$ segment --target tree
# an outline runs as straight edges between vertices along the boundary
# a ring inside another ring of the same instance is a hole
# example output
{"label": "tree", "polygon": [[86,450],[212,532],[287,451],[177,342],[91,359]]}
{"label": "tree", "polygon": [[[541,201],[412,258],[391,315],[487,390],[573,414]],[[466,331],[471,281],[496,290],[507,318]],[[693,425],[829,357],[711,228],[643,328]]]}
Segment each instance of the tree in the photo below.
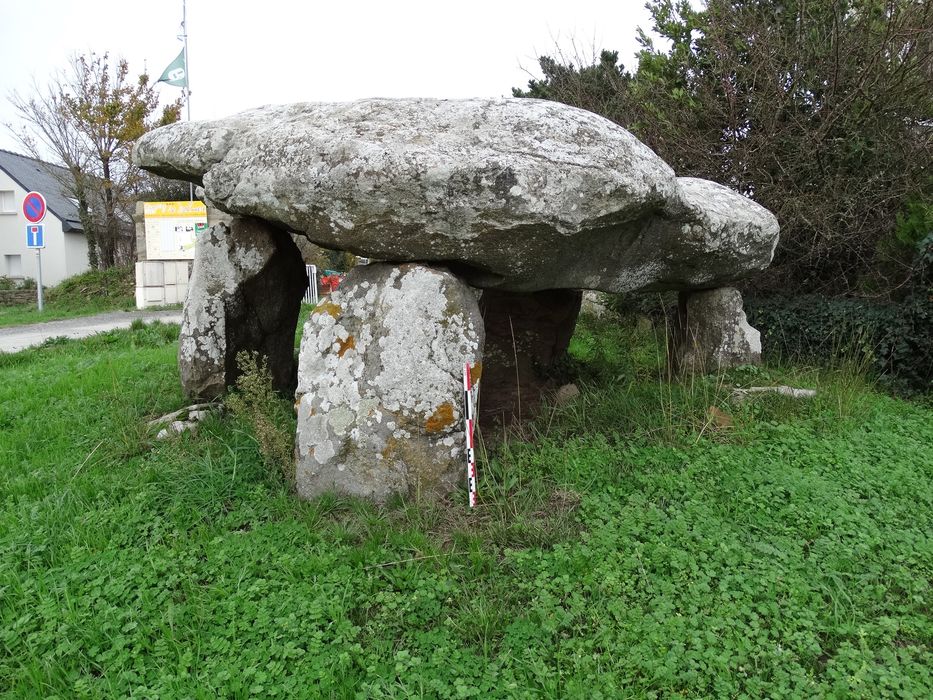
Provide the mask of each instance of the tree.
{"label": "tree", "polygon": [[543,55],[538,62],[544,76],[542,80],[533,79],[529,80],[527,92],[513,87],[513,96],[553,100],[573,105],[599,114],[619,123],[630,123],[635,115],[628,100],[619,100],[619,96],[628,94],[632,77],[618,61],[618,52],[603,50],[598,57],[593,56],[591,65],[587,65],[579,56],[569,59],[561,54],[557,59]]}
{"label": "tree", "polygon": [[78,204],[79,217],[87,240],[89,264],[94,268],[98,267],[96,236],[96,223],[91,213],[91,203],[97,184],[91,175],[88,161],[89,155],[78,132],[68,118],[62,100],[64,90],[61,80],[56,78],[52,80],[44,90],[36,87],[34,96],[26,99],[14,94],[9,99],[29,128],[13,132],[18,141],[31,156],[44,163],[45,152],[51,152],[68,173],[68,177],[62,177],[59,170],[50,168],[49,172],[59,182],[63,192],[72,197]]}
{"label": "tree", "polygon": [[131,225],[132,200],[144,181],[142,174],[129,160],[133,142],[151,128],[174,122],[180,118],[181,100],[168,105],[155,117],[159,97],[146,74],[131,80],[128,63],[121,58],[111,67],[108,54],[90,54],[74,58],[66,75],[53,78],[46,89],[27,99],[15,94],[10,98],[27,126],[14,134],[30,153],[41,159],[40,148],[49,149],[74,178],[70,185],[78,203],[89,245],[89,259],[93,265],[106,268],[118,262],[118,247],[122,231]]}
{"label": "tree", "polygon": [[[914,202],[933,202],[933,179],[928,165],[933,161],[933,0],[711,0],[699,11],[684,0],[653,0],[649,4],[656,33],[668,44],[660,49],[642,32],[638,69],[628,81],[620,80],[596,101],[611,104],[605,114],[638,135],[682,175],[704,177],[732,186],[775,212],[783,231],[775,262],[759,286],[840,293],[896,293],[911,275],[910,247],[897,243],[898,217]],[[578,82],[592,84],[583,73],[577,68]],[[545,76],[549,88],[556,72]]]}

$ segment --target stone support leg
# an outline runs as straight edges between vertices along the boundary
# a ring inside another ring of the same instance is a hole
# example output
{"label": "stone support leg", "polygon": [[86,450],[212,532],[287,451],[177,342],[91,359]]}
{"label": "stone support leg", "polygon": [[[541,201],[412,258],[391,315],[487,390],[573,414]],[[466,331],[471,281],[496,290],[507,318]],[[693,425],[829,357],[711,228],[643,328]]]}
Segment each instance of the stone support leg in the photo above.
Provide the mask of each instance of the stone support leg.
{"label": "stone support leg", "polygon": [[675,370],[684,373],[712,373],[742,365],[757,364],[761,361],[760,332],[748,324],[744,311],[741,294],[735,288],[719,288],[697,292],[681,292],[679,300],[679,316],[673,346],[674,350],[673,361]]}
{"label": "stone support leg", "polygon": [[185,394],[192,399],[214,399],[234,383],[238,375],[236,356],[240,351],[256,351],[267,358],[275,388],[289,392],[295,387],[294,337],[301,300],[307,281],[300,253],[287,233],[255,219],[234,218],[230,224],[220,223],[198,236],[192,274],[181,327],[178,358],[181,381]]}
{"label": "stone support leg", "polygon": [[494,290],[484,290],[480,303],[486,334],[484,374],[481,384],[480,422],[483,427],[492,428],[535,416],[545,391],[555,387],[549,375],[555,364],[565,354],[572,336],[581,305],[582,293],[574,290],[551,290],[533,293],[506,292]]}
{"label": "stone support leg", "polygon": [[474,291],[449,272],[416,264],[401,265],[375,264],[353,268],[338,289],[318,306],[305,325],[299,360],[297,398],[296,485],[299,496],[309,499],[329,491],[365,497],[382,503],[395,493],[410,496],[445,494],[465,479],[466,468],[463,412],[463,365],[468,362],[480,371],[484,341],[483,326]]}

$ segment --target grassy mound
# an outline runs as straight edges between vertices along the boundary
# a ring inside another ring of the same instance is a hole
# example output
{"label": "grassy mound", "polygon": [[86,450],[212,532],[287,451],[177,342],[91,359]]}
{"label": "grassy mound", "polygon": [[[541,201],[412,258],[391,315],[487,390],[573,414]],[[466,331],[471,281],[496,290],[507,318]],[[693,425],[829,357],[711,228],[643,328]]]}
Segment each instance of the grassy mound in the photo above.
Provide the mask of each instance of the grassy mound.
{"label": "grassy mound", "polygon": [[135,309],[135,271],[133,265],[115,267],[105,270],[91,270],[66,279],[59,284],[44,291],[44,311],[39,313],[35,301],[28,304],[0,308],[0,327],[18,325],[83,316],[109,311]]}
{"label": "grassy mound", "polygon": [[[325,697],[344,698],[929,697],[933,688],[933,600],[933,411],[927,406],[883,396],[845,365],[825,371],[799,367],[746,368],[724,377],[670,383],[659,374],[661,350],[652,335],[604,324],[583,323],[572,343],[583,396],[480,454],[480,507],[467,509],[465,492],[440,505],[399,500],[382,509],[350,498],[297,502],[246,426],[231,415],[206,421],[197,435],[156,443],[145,430],[145,420],[183,405],[175,363],[177,327],[143,326],[0,358],[0,687],[16,697]],[[729,385],[779,383],[818,388],[818,398],[801,402],[774,395],[736,404]]]}
{"label": "grassy mound", "polygon": [[135,266],[131,265],[117,266],[104,270],[92,270],[70,277],[48,290],[47,297],[49,303],[64,306],[82,307],[94,304],[107,305],[116,308],[135,305],[134,289],[135,285]]}

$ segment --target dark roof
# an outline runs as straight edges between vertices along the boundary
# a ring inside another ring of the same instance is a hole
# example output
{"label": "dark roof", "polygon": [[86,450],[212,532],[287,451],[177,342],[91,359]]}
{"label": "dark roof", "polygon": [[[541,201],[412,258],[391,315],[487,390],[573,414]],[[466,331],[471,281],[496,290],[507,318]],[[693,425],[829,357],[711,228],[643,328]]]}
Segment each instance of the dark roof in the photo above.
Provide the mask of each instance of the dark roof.
{"label": "dark roof", "polygon": [[49,211],[61,220],[65,232],[83,232],[77,205],[70,200],[68,191],[62,187],[60,178],[66,182],[72,179],[67,169],[26,156],[0,149],[0,168],[27,191],[36,191],[42,194],[46,200]]}

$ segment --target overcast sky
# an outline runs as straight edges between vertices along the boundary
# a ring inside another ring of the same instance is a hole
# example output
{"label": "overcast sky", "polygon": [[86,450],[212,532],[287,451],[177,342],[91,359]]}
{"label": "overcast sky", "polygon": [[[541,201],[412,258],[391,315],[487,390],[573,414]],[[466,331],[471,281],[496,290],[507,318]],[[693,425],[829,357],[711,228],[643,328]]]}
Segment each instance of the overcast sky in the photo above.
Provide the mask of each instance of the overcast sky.
{"label": "overcast sky", "polygon": [[[366,97],[441,97],[508,96],[513,86],[525,86],[529,70],[538,75],[536,57],[560,46],[564,52],[591,55],[594,47],[617,49],[627,68],[634,63],[636,28],[650,26],[643,0],[473,0],[456,2],[411,0],[306,1],[266,0],[248,3],[235,0],[187,0],[192,120],[220,117],[267,103],[354,99]],[[83,0],[4,0],[0,36],[0,125],[17,121],[7,98],[13,90],[28,96],[36,83],[42,85],[76,53],[105,52],[126,58],[134,75],[146,67],[155,80],[180,51],[181,0]],[[20,150],[4,125],[0,126],[0,149]],[[181,90],[162,84],[159,88],[165,102],[176,98]]]}

